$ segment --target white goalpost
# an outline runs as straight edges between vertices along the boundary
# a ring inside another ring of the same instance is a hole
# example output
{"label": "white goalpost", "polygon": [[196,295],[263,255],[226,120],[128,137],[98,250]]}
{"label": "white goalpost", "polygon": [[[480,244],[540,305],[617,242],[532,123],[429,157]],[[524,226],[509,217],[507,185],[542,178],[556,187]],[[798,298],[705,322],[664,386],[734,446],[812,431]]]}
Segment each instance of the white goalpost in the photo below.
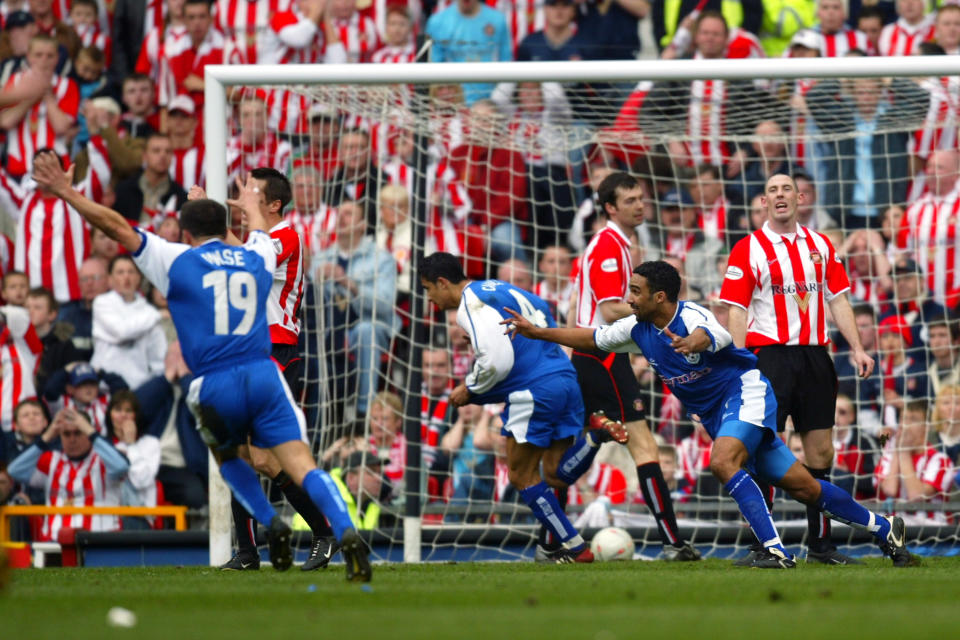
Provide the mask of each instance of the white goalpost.
{"label": "white goalpost", "polygon": [[[335,138],[362,129],[378,189],[390,184],[406,188],[413,231],[406,265],[399,268],[396,309],[374,308],[388,323],[386,343],[376,345],[373,371],[342,350],[331,311],[336,305],[323,280],[312,284],[305,308],[308,347],[307,408],[312,444],[319,460],[343,439],[373,442],[369,413],[377,390],[393,391],[403,402],[405,454],[395,494],[380,488],[385,516],[374,530],[381,560],[412,562],[445,559],[521,559],[531,554],[537,532],[524,508],[508,503],[495,448],[474,447],[467,437],[450,452],[448,466],[438,469],[445,449],[430,440],[432,403],[419,398],[434,372],[422,369],[422,353],[453,345],[451,330],[423,298],[414,275],[416,258],[456,244],[472,277],[497,277],[497,267],[514,260],[527,265],[537,286],[554,276],[538,263],[548,245],[566,245],[574,258],[591,226],[590,183],[598,169],[623,167],[640,175],[652,189],[648,222],[637,236],[638,258],[672,256],[669,224],[659,217],[659,200],[672,190],[703,194],[696,167],[714,163],[707,138],[763,159],[766,139],[753,131],[761,122],[776,122],[782,131],[774,136],[790,168],[812,176],[842,243],[851,233],[853,184],[831,171],[846,159],[858,136],[817,111],[824,105],[790,100],[795,80],[843,83],[856,78],[935,79],[960,75],[959,56],[511,63],[205,66],[203,130],[206,150],[206,190],[209,197],[223,203],[229,192],[228,144],[241,133],[230,93],[282,89],[303,112],[275,104],[265,126],[295,148],[284,168],[292,176],[317,176],[312,209],[298,219],[314,255],[330,246],[335,222],[321,222],[319,211],[335,211],[342,201],[367,196],[351,195],[336,168],[309,154],[323,147],[310,123],[326,117]],[[720,556],[750,543],[736,519],[735,505],[723,496],[702,495],[696,479],[685,478],[680,439],[694,432],[689,422],[675,411],[650,371],[640,361],[635,368],[644,386],[651,421],[677,453],[677,505],[682,527]],[[639,82],[675,88],[702,80],[750,83],[763,93],[764,101],[729,110],[720,134],[690,128],[684,106],[646,88],[636,114],[623,111]],[[917,148],[932,94],[926,89],[890,99],[888,133],[911,140],[905,154],[890,150],[889,167],[903,161],[914,175],[889,175],[891,197],[877,211],[909,203],[897,194],[924,191],[916,164],[930,153]],[[726,193],[742,194],[745,201],[731,202],[725,219],[743,224],[709,245],[699,267],[682,257],[690,290],[709,302],[715,293],[717,263],[724,261],[739,233],[750,231],[748,196],[756,187],[741,174],[721,179]],[[210,565],[216,566],[230,559],[232,529],[229,493],[210,456]],[[948,493],[936,505],[901,504],[898,511],[934,510],[945,517],[917,524],[915,539],[932,547],[959,544]],[[641,541],[650,550],[658,544],[652,517],[628,499],[604,503],[602,520],[646,530]],[[497,85],[484,115],[438,89],[467,83]],[[852,399],[868,434],[890,425],[880,399],[875,408],[864,395]],[[598,526],[589,499],[607,490],[584,482],[570,511],[588,528]],[[490,235],[506,214],[494,213],[494,198],[507,202],[520,221],[511,235]],[[519,84],[537,83],[542,114],[526,119]],[[778,501],[778,526],[786,513],[799,541],[805,529],[804,517]],[[484,156],[486,165],[454,149],[482,145],[503,153]],[[876,272],[870,267],[860,280],[889,289],[889,268]],[[607,448],[599,459],[613,469],[621,461],[621,453]],[[959,106],[935,126],[960,128]],[[878,307],[900,302],[892,288],[889,297],[863,300]],[[866,546],[866,540],[839,526],[847,544]],[[865,487],[864,471],[852,471],[854,486]],[[494,434],[494,414],[477,419]],[[277,124],[294,114],[305,127]],[[933,407],[938,396],[931,387],[924,396]],[[295,192],[295,209],[311,193]],[[897,87],[886,81],[876,89],[895,93]],[[451,375],[463,364],[453,352]],[[890,239],[890,259],[896,258],[896,239]],[[459,417],[452,407],[448,413],[450,424]],[[804,145],[803,158],[790,155]],[[627,493],[637,481],[627,477]],[[807,125],[793,129],[797,117]],[[665,98],[659,108],[649,101]]]}

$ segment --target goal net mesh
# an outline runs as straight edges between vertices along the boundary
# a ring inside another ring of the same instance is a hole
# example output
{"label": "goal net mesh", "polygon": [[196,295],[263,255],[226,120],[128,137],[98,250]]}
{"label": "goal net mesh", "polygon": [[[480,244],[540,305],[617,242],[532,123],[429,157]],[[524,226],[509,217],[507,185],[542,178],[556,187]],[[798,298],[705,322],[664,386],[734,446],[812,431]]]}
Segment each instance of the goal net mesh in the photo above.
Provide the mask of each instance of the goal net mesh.
{"label": "goal net mesh", "polygon": [[[567,321],[579,254],[604,221],[593,200],[594,188],[610,171],[629,170],[644,182],[646,222],[632,233],[632,260],[669,259],[685,275],[682,296],[708,306],[726,323],[726,307],[717,300],[729,252],[737,241],[762,225],[765,214],[758,200],[769,174],[786,173],[799,178],[802,223],[825,234],[845,261],[862,341],[877,361],[877,370],[867,381],[855,379],[839,332],[832,343],[840,384],[833,479],[875,509],[907,516],[913,546],[931,553],[956,552],[955,443],[960,441],[960,406],[953,323],[936,316],[958,304],[957,198],[936,199],[942,181],[955,181],[959,78],[889,78],[611,83],[506,83],[486,85],[319,85],[234,87],[228,108],[228,181],[258,166],[274,166],[290,176],[295,194],[286,219],[301,233],[308,253],[301,346],[308,366],[304,404],[313,451],[360,503],[359,524],[373,531],[376,558],[402,560],[404,502],[415,498],[420,506],[424,560],[520,559],[532,556],[539,527],[508,482],[499,406],[453,408],[446,396],[471,368],[473,353],[453,313],[415,304],[420,289],[413,258],[441,250],[459,255],[470,278],[499,278],[530,289],[549,302],[561,324]],[[709,473],[709,442],[640,355],[633,362],[650,425],[662,443],[660,458],[684,535],[709,555],[731,556],[753,541],[733,503]],[[630,528],[642,555],[655,558],[661,548],[656,526],[641,498],[634,464],[623,447],[607,444],[588,473],[569,491],[568,513],[582,531],[613,524]],[[808,533],[803,506],[777,493],[774,517],[788,545],[798,549]],[[869,538],[835,523],[835,541],[854,552],[876,552]],[[929,497],[910,495],[898,467],[911,461]],[[911,408],[921,411],[923,435],[912,445],[901,425]],[[419,455],[410,447],[404,434],[420,441]],[[945,349],[937,322],[947,328]]]}

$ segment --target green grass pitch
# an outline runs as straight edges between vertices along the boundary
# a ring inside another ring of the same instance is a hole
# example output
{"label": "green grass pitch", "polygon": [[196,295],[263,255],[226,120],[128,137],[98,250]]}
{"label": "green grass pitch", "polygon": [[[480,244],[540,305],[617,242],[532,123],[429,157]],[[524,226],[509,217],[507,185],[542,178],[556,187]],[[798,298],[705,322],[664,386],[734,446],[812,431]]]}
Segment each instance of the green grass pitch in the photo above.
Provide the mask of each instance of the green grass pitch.
{"label": "green grass pitch", "polygon": [[[344,582],[342,564],[318,573],[275,573],[268,565],[259,572],[224,573],[204,568],[57,569],[14,571],[11,584],[0,595],[0,639],[9,640],[153,639],[334,638],[339,640],[424,638],[504,640],[537,638],[601,640],[655,638],[719,640],[725,638],[881,639],[956,638],[960,622],[960,558],[926,558],[921,568],[894,569],[877,557],[861,567],[800,566],[791,572],[733,568],[725,559],[692,564],[640,562],[555,566],[528,563],[379,565],[370,588]],[[134,629],[107,627],[106,612],[115,605],[135,611],[139,621]]]}

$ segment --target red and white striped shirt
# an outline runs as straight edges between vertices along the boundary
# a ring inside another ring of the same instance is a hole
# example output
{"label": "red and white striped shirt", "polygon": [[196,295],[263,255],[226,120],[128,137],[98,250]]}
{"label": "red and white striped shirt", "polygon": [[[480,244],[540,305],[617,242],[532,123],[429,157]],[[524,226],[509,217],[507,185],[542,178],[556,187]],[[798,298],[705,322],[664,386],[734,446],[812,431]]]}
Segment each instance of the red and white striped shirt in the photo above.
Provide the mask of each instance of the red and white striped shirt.
{"label": "red and white striped shirt", "polygon": [[679,468],[689,487],[696,487],[699,475],[704,471],[709,470],[709,466],[713,442],[707,436],[698,429],[694,434],[680,441],[677,446],[677,450],[679,461]]}
{"label": "red and white striped shirt", "polygon": [[0,332],[0,370],[2,374],[0,381],[0,427],[5,433],[12,430],[14,408],[22,401],[37,396],[34,381],[35,372],[43,347],[25,309],[14,306],[0,307],[6,318],[6,324]]}
{"label": "red and white striped shirt", "polygon": [[166,50],[176,48],[178,41],[183,38],[188,38],[185,25],[171,25],[166,27],[162,26],[155,27],[148,32],[141,47],[135,66],[135,72],[147,75],[156,85],[161,79],[161,60]]}
{"label": "red and white striped shirt", "polygon": [[820,51],[821,57],[829,58],[836,57],[843,57],[850,51],[854,49],[858,49],[870,55],[874,55],[876,53],[864,32],[853,29],[845,28],[833,34],[825,34],[821,33],[821,47]]}
{"label": "red and white striped shirt", "polygon": [[371,56],[380,46],[380,40],[375,20],[356,12],[348,19],[334,19],[333,23],[338,32],[339,39],[345,50],[348,63],[361,63],[371,61]]}
{"label": "red and white striped shirt", "polygon": [[915,260],[922,268],[927,280],[928,289],[936,302],[949,308],[960,302],[960,234],[957,227],[960,222],[960,193],[955,189],[942,198],[929,193],[910,206],[901,221],[901,225],[897,235],[897,248],[912,252]]}
{"label": "red and white striped shirt", "polygon": [[112,41],[108,33],[104,31],[97,25],[74,25],[74,29],[79,37],[83,46],[88,47],[92,46],[97,48],[104,53],[106,66],[109,67],[112,55]]}
{"label": "red and white striped shirt", "polygon": [[888,24],[882,29],[878,44],[878,54],[885,56],[896,56],[913,55],[920,43],[932,39],[934,32],[935,13],[926,15],[920,23],[913,25],[908,24],[903,18],[899,18],[895,23]]}
{"label": "red and white striped shirt", "polygon": [[707,163],[719,166],[724,164],[730,156],[728,144],[721,138],[726,131],[726,82],[722,80],[696,80],[691,83],[691,91],[687,122],[687,134],[694,140],[689,144],[693,165]]}
{"label": "red and white striped shirt", "polygon": [[721,195],[712,205],[709,209],[705,209],[701,210],[698,221],[698,226],[702,231],[705,238],[712,238],[724,242],[726,238],[728,219],[727,221],[729,203],[725,197]]}
{"label": "red and white striped shirt", "polygon": [[[934,488],[937,492],[933,499],[944,501],[952,489],[955,470],[952,462],[947,455],[933,447],[927,447],[923,452],[911,452],[911,457],[916,475],[923,483]],[[885,449],[875,469],[875,483],[879,490],[881,481],[890,475],[893,455],[899,455],[888,445]],[[947,522],[945,511],[939,510],[914,515],[925,515],[928,519],[940,522]],[[906,488],[901,479],[899,483],[900,494],[896,496],[886,496],[880,491],[881,497],[908,500]]]}
{"label": "red and white striped shirt", "polygon": [[796,345],[827,345],[829,341],[826,319],[826,306],[833,298],[849,289],[847,274],[830,241],[823,235],[798,224],[795,234],[781,235],[771,230],[769,223],[738,242],[731,252],[720,296],[721,301],[736,305],[748,311],[746,343],[747,348],[773,344]]}
{"label": "red and white striped shirt", "polygon": [[161,78],[159,84],[158,104],[165,107],[175,95],[187,95],[193,100],[198,114],[202,113],[204,101],[204,91],[190,91],[185,85],[186,79],[192,75],[203,79],[205,65],[225,64],[225,38],[219,30],[211,27],[199,46],[195,47],[190,36],[180,38],[169,46],[165,47],[161,55]]}
{"label": "red and white striped shirt", "polygon": [[[791,149],[791,156],[798,166],[806,166],[809,149],[806,143],[807,139],[807,117],[805,111],[798,109],[791,109],[790,131]],[[816,83],[816,79],[797,79],[794,83],[794,96],[805,97],[810,90]]]}
{"label": "red and white striped shirt", "polygon": [[[0,234],[0,279],[2,279],[3,275],[13,270],[13,260],[15,252],[14,242],[8,236]],[[0,303],[3,302],[2,297],[0,297]]]}
{"label": "red and white striped shirt", "polygon": [[373,53],[371,57],[371,62],[377,64],[386,64],[409,63],[414,62],[416,52],[413,44],[409,44],[401,47],[385,45]]}
{"label": "red and white striped shirt", "polygon": [[575,287],[575,282],[568,280],[560,291],[555,291],[549,287],[546,280],[542,280],[534,286],[534,294],[549,303],[553,303],[556,307],[558,316],[558,322],[566,317],[569,311],[570,304]]}
{"label": "red and white striped shirt", "polygon": [[[436,450],[439,446],[441,435],[447,431],[448,427],[449,396],[454,387],[454,380],[450,379],[446,387],[438,398],[434,399],[429,396],[426,385],[422,385],[421,400],[421,444],[424,463],[427,468],[431,466],[436,456]],[[431,412],[430,404],[434,404]]]}
{"label": "red and white striped shirt", "polygon": [[930,102],[923,126],[913,134],[908,147],[910,154],[926,159],[932,151],[958,149],[958,120],[960,120],[960,77],[956,76],[930,78],[921,84],[930,94]]}
{"label": "red and white striped shirt", "polygon": [[317,64],[321,63],[334,64],[347,62],[346,53],[341,43],[329,46],[326,42],[324,29],[306,17],[295,6],[291,9],[274,15],[270,22],[270,30],[265,33],[268,43],[265,47],[266,55],[270,56],[271,60],[260,60],[264,63],[271,62],[282,64]]}
{"label": "red and white striped shirt", "polygon": [[[38,149],[51,148],[64,158],[68,153],[65,138],[57,134],[47,115],[47,104],[41,99],[28,110],[19,124],[7,130],[7,162],[6,169],[9,174],[19,178],[30,171],[35,153]],[[70,79],[54,75],[51,82],[53,93],[57,100],[57,107],[75,121],[77,116],[79,107],[79,92],[75,83]],[[25,72],[21,71],[13,74],[4,89],[8,90],[18,84]]]}
{"label": "red and white striped shirt", "polygon": [[321,204],[320,208],[314,213],[305,215],[295,209],[284,216],[286,221],[297,232],[301,239],[305,251],[309,254],[314,254],[332,245],[336,239],[336,229],[337,209]]}
{"label": "red and white striped shirt", "polygon": [[383,474],[392,482],[395,488],[402,481],[406,464],[406,442],[403,433],[397,433],[394,438],[389,449],[377,443],[375,438],[371,436],[369,442],[374,448],[382,460],[386,460],[383,466]]}
{"label": "red and white striped shirt", "polygon": [[172,180],[187,190],[196,185],[203,187],[205,183],[205,171],[204,162],[205,148],[202,144],[183,149],[173,149],[169,173]]}
{"label": "red and white striped shirt", "polygon": [[93,402],[88,405],[83,406],[77,403],[73,397],[65,393],[60,400],[49,404],[49,409],[53,415],[63,408],[69,408],[84,412],[90,419],[92,426],[94,426],[100,436],[107,436],[107,427],[106,423],[107,411],[110,401],[110,394],[100,394]]}
{"label": "red and white striped shirt", "polygon": [[279,62],[283,45],[275,36],[270,27],[273,16],[289,11],[292,0],[215,0],[216,27],[224,34],[227,40],[226,57],[231,64],[241,63],[250,64]]}
{"label": "red and white striped shirt", "polygon": [[[45,451],[37,462],[37,470],[45,475],[47,504],[51,506],[119,506],[122,489],[122,481],[111,477],[100,455],[92,450],[87,456],[79,460],[71,460],[61,451]],[[108,515],[81,515],[67,516],[55,515],[45,517],[41,536],[47,540],[56,540],[61,528],[70,527],[94,531],[107,531],[119,529],[118,516]]]}
{"label": "red and white striped shirt", "polygon": [[270,235],[277,253],[277,261],[267,305],[267,317],[272,344],[296,345],[299,336],[301,325],[299,314],[303,294],[304,276],[303,264],[304,260],[302,241],[297,232],[285,219],[270,229]]}
{"label": "red and white striped shirt", "polygon": [[239,133],[228,141],[226,154],[229,180],[233,180],[237,176],[243,175],[255,168],[262,167],[270,167],[286,174],[288,170],[292,153],[292,148],[288,142],[280,140],[274,133],[270,132],[256,145],[245,145]]}
{"label": "red and white striped shirt", "polygon": [[[25,273],[32,287],[42,286],[52,292],[57,301],[63,303],[80,298],[78,270],[89,251],[89,239],[84,220],[74,209],[56,197],[45,196],[35,189],[25,189],[18,185],[4,173],[0,172],[0,201],[18,223],[15,245],[14,268]],[[87,179],[81,189],[89,196],[91,179]],[[96,171],[91,171],[89,176],[94,176]]]}
{"label": "red and white striped shirt", "polygon": [[577,276],[578,305],[577,310],[577,326],[595,328],[608,324],[598,312],[599,303],[610,300],[621,302],[626,297],[632,270],[632,260],[630,250],[631,239],[612,221],[608,221],[605,227],[592,238],[585,251],[581,261],[581,268]]}

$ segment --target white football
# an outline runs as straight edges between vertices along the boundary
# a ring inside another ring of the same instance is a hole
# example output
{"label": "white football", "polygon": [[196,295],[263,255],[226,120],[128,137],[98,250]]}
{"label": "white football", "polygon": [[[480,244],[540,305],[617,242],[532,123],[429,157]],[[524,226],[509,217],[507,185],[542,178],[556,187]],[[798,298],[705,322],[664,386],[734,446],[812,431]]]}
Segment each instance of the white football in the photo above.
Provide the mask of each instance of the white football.
{"label": "white football", "polygon": [[596,532],[591,541],[591,550],[597,561],[632,560],[635,548],[634,541],[627,531],[618,527],[608,527]]}

